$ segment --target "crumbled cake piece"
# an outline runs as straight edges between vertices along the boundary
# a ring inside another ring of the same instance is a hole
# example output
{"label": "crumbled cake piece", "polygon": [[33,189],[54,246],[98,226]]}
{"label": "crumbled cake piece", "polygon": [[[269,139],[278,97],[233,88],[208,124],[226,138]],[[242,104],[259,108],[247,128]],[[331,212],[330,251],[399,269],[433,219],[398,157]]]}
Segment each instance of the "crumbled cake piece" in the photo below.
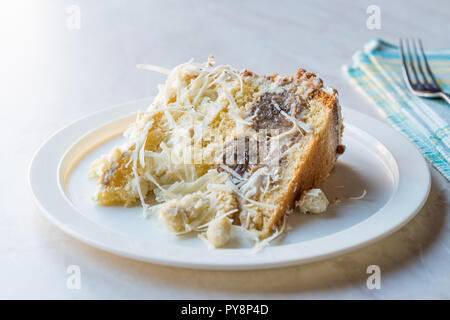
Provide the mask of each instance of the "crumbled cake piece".
{"label": "crumbled cake piece", "polygon": [[225,217],[213,219],[209,225],[207,231],[207,240],[216,248],[222,247],[227,244],[230,239],[231,235],[231,230],[232,224],[230,219]]}
{"label": "crumbled cake piece", "polygon": [[228,223],[243,227],[255,234],[257,239],[269,239],[283,227],[286,212],[293,208],[295,200],[305,191],[319,187],[329,174],[337,158],[344,150],[341,141],[343,126],[336,90],[323,87],[322,81],[314,74],[300,69],[295,76],[261,76],[246,70],[240,71],[228,66],[215,66],[211,56],[204,65],[190,62],[177,66],[171,71],[151,66],[145,68],[169,73],[166,83],[159,87],[159,93],[147,110],[139,113],[136,120],[125,133],[129,141],[92,165],[91,176],[98,179],[97,202],[102,205],[133,205],[141,203],[145,212],[156,213],[168,229],[178,234],[194,231],[203,234],[214,247],[224,246],[229,239]]}
{"label": "crumbled cake piece", "polygon": [[325,212],[329,204],[327,197],[321,189],[315,188],[316,189],[305,190],[302,194],[300,198],[295,204],[297,208],[299,208],[302,213],[308,213],[319,214]]}

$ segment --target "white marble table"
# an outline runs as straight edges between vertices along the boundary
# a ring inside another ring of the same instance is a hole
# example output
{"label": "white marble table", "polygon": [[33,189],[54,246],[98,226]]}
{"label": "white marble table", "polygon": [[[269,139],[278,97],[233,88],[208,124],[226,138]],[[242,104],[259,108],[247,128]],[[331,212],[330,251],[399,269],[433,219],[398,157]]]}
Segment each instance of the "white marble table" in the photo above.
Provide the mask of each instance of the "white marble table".
{"label": "white marble table", "polygon": [[[449,25],[450,3],[446,1],[313,1],[309,2],[291,1],[281,4],[276,1],[109,1],[65,0],[61,1],[13,1],[0,3],[0,84],[1,181],[0,222],[0,298],[238,298],[270,298],[281,299],[304,298],[450,298],[450,217],[448,183],[432,168],[432,191],[423,210],[401,230],[374,245],[334,259],[295,267],[261,271],[239,272],[198,271],[172,268],[143,263],[115,256],[90,247],[68,236],[49,223],[38,210],[27,185],[27,167],[33,154],[40,144],[59,128],[87,114],[107,106],[155,94],[156,85],[164,80],[161,75],[140,71],[133,67],[138,63],[150,63],[170,67],[191,58],[201,60],[214,53],[217,61],[263,73],[291,73],[301,66],[317,72],[330,84],[340,90],[342,105],[351,104],[367,114],[378,117],[372,105],[368,103],[363,95],[351,86],[341,71],[341,65],[350,62],[352,54],[371,38],[379,36],[393,42],[400,36],[413,35],[422,37],[428,47],[449,46]],[[366,286],[366,267],[372,264],[380,265],[382,275],[381,290],[369,290]],[[366,26],[366,8],[373,3],[381,8],[381,30],[369,30]],[[69,290],[66,286],[68,265],[78,265],[81,269],[81,290]],[[80,8],[80,29],[69,30],[66,25],[68,7],[73,4]]]}

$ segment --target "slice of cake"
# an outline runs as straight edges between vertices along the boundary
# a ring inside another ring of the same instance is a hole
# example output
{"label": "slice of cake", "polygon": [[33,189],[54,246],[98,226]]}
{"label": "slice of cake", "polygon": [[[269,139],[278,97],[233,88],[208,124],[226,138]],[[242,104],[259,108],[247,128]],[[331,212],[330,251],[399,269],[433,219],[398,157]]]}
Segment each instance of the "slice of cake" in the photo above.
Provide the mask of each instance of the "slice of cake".
{"label": "slice of cake", "polygon": [[[334,89],[324,88],[321,79],[301,69],[293,76],[261,76],[245,70],[240,71],[228,66],[215,66],[212,56],[203,65],[191,62],[180,65],[169,71],[166,83],[159,87],[159,93],[147,110],[138,114],[136,122],[125,132],[128,142],[92,164],[91,176],[99,179],[96,200],[100,205],[142,205],[146,214],[156,214],[168,229],[176,233],[198,232],[216,247],[224,246],[230,238],[233,227],[249,230],[259,240],[270,238],[284,226],[285,215],[304,192],[320,186],[332,169],[339,154],[344,151],[341,141],[343,128],[337,94]],[[165,69],[148,66],[146,68],[165,72]]]}

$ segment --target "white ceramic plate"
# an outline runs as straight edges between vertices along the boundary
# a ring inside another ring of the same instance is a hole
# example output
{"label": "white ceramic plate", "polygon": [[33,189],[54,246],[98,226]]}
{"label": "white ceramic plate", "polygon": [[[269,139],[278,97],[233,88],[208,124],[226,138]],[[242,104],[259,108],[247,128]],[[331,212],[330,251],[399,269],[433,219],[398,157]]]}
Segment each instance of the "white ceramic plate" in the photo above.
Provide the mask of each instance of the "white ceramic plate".
{"label": "white ceramic plate", "polygon": [[267,247],[256,254],[239,238],[224,249],[212,250],[194,236],[177,237],[167,232],[155,217],[147,219],[142,218],[141,208],[105,207],[96,206],[92,199],[95,192],[95,181],[87,177],[90,163],[101,155],[109,152],[112,146],[123,141],[121,133],[135,117],[131,113],[147,108],[149,99],[132,102],[103,110],[73,123],[54,134],[36,153],[30,166],[29,179],[32,191],[40,208],[52,222],[72,236],[98,248],[120,255],[160,264],[193,268],[216,269],[251,269],[293,265],[331,257],[363,246],[378,240],[397,230],[415,215],[425,202],[430,188],[430,177],[428,167],[421,155],[410,142],[385,124],[351,109],[344,109],[345,129],[344,140],[347,150],[340,158],[335,168],[323,187],[329,199],[360,196],[365,189],[368,194],[361,200],[344,200],[330,207],[325,215],[308,215],[296,214],[289,217],[288,222],[292,228],[282,240]]}

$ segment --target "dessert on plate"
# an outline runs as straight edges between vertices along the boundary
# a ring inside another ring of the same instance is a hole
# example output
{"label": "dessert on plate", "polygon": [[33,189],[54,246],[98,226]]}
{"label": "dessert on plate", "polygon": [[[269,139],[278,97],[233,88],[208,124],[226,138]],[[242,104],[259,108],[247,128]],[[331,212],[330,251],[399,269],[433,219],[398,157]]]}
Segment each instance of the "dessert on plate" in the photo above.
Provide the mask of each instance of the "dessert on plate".
{"label": "dessert on plate", "polygon": [[169,70],[152,66],[143,66],[143,68],[167,73],[167,82],[159,87],[159,92],[147,110],[138,113],[136,121],[126,131],[127,142],[91,164],[90,176],[97,179],[98,189],[95,198],[99,205],[142,205],[145,214],[155,214],[169,230],[177,234],[196,232],[214,247],[224,247],[237,229],[254,238],[257,244],[266,243],[280,234],[285,228],[286,215],[297,203],[303,212],[319,213],[325,211],[328,201],[319,187],[331,172],[338,156],[345,151],[341,141],[343,129],[340,107],[336,90],[323,86],[322,79],[300,68],[294,76],[264,76],[222,65],[216,66],[211,56],[206,63],[200,64],[191,61]]}

